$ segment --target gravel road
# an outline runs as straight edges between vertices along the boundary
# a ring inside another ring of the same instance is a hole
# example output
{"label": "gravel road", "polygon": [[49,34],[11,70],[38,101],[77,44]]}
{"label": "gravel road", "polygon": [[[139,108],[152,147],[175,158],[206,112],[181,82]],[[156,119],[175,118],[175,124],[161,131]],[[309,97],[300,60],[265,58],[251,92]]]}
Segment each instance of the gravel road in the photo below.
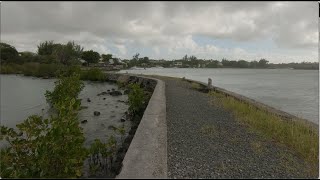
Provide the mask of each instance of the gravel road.
{"label": "gravel road", "polygon": [[166,90],[168,138],[168,177],[171,178],[310,178],[308,171],[310,168],[307,163],[288,148],[249,130],[248,128],[236,121],[231,112],[224,109],[220,106],[216,99],[204,93],[191,89],[190,83],[181,80],[177,80],[170,78],[160,78],[166,82]]}

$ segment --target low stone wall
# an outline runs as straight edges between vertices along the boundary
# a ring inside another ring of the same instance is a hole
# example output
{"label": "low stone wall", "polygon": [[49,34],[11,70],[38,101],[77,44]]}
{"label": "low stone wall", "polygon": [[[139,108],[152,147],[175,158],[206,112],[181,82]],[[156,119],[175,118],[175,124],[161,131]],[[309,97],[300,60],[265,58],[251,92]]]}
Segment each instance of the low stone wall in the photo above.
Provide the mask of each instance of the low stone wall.
{"label": "low stone wall", "polygon": [[153,93],[150,99],[147,107],[124,158],[122,164],[122,168],[119,174],[116,178],[167,178],[167,137],[166,114],[165,84],[163,81],[156,79],[127,74],[117,74],[109,73],[106,78],[110,81],[122,83],[138,83],[143,87],[153,91]]}
{"label": "low stone wall", "polygon": [[184,79],[189,82],[194,82],[199,84],[202,86],[202,90],[199,91],[207,92],[210,90],[212,90],[218,92],[227,96],[233,97],[235,99],[242,102],[252,105],[258,109],[277,116],[284,120],[298,121],[302,121],[311,126],[314,128],[319,129],[319,125],[314,123],[310,121],[293,115],[283,111],[279,110],[267,105],[252,99],[236,93],[211,85],[211,88],[208,88],[208,84],[198,81],[188,79]]}

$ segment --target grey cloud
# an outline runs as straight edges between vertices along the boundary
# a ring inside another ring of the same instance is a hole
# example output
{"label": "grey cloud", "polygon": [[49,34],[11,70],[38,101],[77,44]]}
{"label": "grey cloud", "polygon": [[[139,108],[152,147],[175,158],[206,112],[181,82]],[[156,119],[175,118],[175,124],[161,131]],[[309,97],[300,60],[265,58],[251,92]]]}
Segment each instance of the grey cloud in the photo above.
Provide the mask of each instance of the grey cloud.
{"label": "grey cloud", "polygon": [[317,23],[318,7],[317,2],[284,2],[279,6],[275,6],[280,2],[1,2],[1,36],[3,40],[24,49],[35,49],[37,45],[32,43],[51,39],[59,41],[75,40],[93,47],[95,43],[97,47],[109,43],[122,48],[126,43],[135,43],[147,46],[164,47],[169,43],[168,47],[175,46],[173,40],[182,42],[185,37],[189,36],[204,35],[209,38],[227,39],[237,41],[249,41],[271,37],[280,48],[293,48],[314,49],[317,45],[318,38],[313,40],[318,28]]}

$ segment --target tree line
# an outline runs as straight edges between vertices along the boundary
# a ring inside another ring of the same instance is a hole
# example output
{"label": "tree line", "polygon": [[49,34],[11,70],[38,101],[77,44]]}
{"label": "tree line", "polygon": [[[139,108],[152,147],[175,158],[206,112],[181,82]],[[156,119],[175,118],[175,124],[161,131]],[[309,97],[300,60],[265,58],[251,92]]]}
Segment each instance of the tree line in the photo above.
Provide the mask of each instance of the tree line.
{"label": "tree line", "polygon": [[54,63],[60,63],[64,65],[74,65],[82,63],[78,60],[82,59],[89,63],[98,63],[102,57],[102,61],[107,62],[111,59],[113,59],[115,64],[119,63],[119,58],[113,57],[112,58],[112,54],[99,54],[98,52],[91,50],[84,51],[84,48],[73,41],[70,41],[65,44],[58,43],[54,43],[54,41],[45,41],[40,43],[37,47],[37,53],[26,51],[22,52],[18,52],[14,46],[4,43],[0,43],[0,48],[1,54],[0,58],[2,63],[16,63],[20,64],[28,62],[36,62],[49,64]]}
{"label": "tree line", "polygon": [[[48,64],[57,63],[65,65],[72,65],[81,64],[80,59],[86,60],[87,64],[94,63],[98,63],[100,59],[104,62],[108,63],[112,59],[114,64],[116,65],[121,63],[120,59],[115,57],[111,54],[99,54],[98,52],[91,50],[84,51],[84,48],[72,41],[67,42],[66,44],[56,43],[52,41],[43,41],[37,47],[37,53],[25,51],[26,52],[18,52],[15,47],[5,43],[0,43],[0,48],[1,54],[0,59],[2,63],[16,63],[20,64],[28,62],[36,62]],[[238,60],[229,60],[223,57],[222,61],[210,59],[211,60],[204,59],[200,59],[193,55],[190,56],[186,55],[180,59],[170,60],[159,60],[151,59],[146,56],[141,58],[139,53],[137,53],[130,59],[125,59],[121,62],[126,62],[128,68],[136,66],[141,67],[152,67],[156,66],[169,67],[175,67],[179,63],[178,67],[187,68],[282,68],[305,69],[319,69],[319,63],[317,62],[288,63],[274,64],[263,58],[259,60],[247,61],[242,59]]]}

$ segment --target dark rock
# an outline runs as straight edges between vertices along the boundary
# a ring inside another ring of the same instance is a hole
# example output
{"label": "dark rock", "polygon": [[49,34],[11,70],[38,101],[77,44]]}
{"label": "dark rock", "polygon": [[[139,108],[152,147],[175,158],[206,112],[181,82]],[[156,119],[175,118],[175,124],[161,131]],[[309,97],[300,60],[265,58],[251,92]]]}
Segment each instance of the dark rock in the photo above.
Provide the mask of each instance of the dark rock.
{"label": "dark rock", "polygon": [[81,105],[80,110],[85,109],[89,108],[87,107],[89,106],[82,106]]}
{"label": "dark rock", "polygon": [[103,98],[104,101],[106,98]]}
{"label": "dark rock", "polygon": [[118,106],[115,106],[115,108],[118,108]]}
{"label": "dark rock", "polygon": [[118,96],[123,94],[119,91],[113,91],[109,93],[111,94],[110,95],[114,96]]}
{"label": "dark rock", "polygon": [[123,116],[120,120],[121,122],[125,122],[126,120]]}
{"label": "dark rock", "polygon": [[91,102],[90,98],[87,98],[87,102]]}
{"label": "dark rock", "polygon": [[96,111],[94,111],[94,115],[97,116],[101,115],[100,114],[100,112]]}
{"label": "dark rock", "polygon": [[112,91],[115,91],[114,87],[113,89],[112,87]]}
{"label": "dark rock", "polygon": [[107,91],[108,92],[110,92],[109,88]]}
{"label": "dark rock", "polygon": [[110,94],[107,92],[102,92],[98,94],[96,95],[98,96]]}
{"label": "dark rock", "polygon": [[20,136],[24,135],[23,134],[23,132],[21,132],[17,135]]}
{"label": "dark rock", "polygon": [[119,102],[126,103],[126,101],[120,100],[117,101]]}
{"label": "dark rock", "polygon": [[83,124],[89,122],[86,120],[84,120],[80,122]]}

